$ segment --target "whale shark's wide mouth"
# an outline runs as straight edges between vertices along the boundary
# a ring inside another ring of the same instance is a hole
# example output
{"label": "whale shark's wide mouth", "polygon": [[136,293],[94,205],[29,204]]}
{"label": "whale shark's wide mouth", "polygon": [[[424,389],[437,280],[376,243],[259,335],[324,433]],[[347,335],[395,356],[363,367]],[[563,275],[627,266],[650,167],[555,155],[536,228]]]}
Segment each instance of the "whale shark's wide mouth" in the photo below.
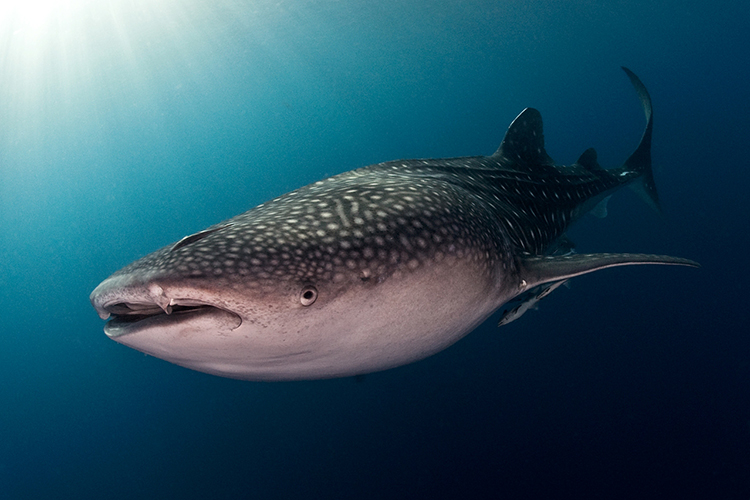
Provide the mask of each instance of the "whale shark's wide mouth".
{"label": "whale shark's wide mouth", "polygon": [[235,329],[241,325],[242,321],[237,314],[211,305],[196,303],[171,305],[166,311],[155,304],[129,303],[121,302],[102,307],[110,316],[109,321],[105,324],[104,331],[107,336],[114,338],[129,334],[157,328],[169,328],[187,326],[192,323],[208,320],[219,323],[226,329],[231,330]]}

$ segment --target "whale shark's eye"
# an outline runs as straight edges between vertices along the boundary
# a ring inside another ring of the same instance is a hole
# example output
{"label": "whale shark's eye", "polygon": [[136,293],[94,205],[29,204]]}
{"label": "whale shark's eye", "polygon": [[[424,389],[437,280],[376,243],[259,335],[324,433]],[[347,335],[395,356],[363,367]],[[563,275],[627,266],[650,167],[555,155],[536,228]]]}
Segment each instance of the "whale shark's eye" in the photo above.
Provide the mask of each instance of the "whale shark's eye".
{"label": "whale shark's eye", "polygon": [[318,292],[316,288],[311,285],[306,285],[302,290],[300,296],[300,301],[301,305],[305,306],[309,306],[313,304],[316,300],[318,296]]}

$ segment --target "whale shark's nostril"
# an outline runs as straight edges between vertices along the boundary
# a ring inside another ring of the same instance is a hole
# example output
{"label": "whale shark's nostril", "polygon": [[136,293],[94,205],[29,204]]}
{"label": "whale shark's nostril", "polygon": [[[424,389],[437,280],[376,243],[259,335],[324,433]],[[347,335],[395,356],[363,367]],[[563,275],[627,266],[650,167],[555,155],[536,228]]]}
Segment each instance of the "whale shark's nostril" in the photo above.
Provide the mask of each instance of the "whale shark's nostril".
{"label": "whale shark's nostril", "polygon": [[151,284],[148,288],[148,295],[154,302],[157,305],[167,314],[171,314],[172,310],[172,305],[173,301],[169,298],[167,296],[161,286],[157,284]]}

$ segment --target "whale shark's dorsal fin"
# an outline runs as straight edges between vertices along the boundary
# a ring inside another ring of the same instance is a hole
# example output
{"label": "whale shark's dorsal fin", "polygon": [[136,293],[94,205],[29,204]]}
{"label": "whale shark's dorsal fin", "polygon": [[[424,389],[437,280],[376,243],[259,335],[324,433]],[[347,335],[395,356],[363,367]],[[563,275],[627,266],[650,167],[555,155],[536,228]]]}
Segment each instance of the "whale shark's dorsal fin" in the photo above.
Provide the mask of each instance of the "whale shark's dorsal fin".
{"label": "whale shark's dorsal fin", "polygon": [[666,265],[679,265],[691,267],[700,267],[700,265],[692,260],[660,255],[621,253],[603,253],[599,254],[576,254],[560,256],[540,256],[521,258],[521,276],[522,280],[519,286],[519,293],[543,284],[568,279],[603,269],[620,266],[631,265],[657,264]]}
{"label": "whale shark's dorsal fin", "polygon": [[602,170],[602,167],[598,163],[596,150],[594,148],[590,148],[585,151],[581,155],[577,161],[576,164],[581,166],[592,172],[596,172]]}
{"label": "whale shark's dorsal fin", "polygon": [[533,108],[526,108],[516,117],[509,127],[499,148],[492,157],[501,157],[515,163],[519,163],[526,167],[531,168],[541,166],[554,166],[554,162],[544,148],[543,124],[540,112]]}

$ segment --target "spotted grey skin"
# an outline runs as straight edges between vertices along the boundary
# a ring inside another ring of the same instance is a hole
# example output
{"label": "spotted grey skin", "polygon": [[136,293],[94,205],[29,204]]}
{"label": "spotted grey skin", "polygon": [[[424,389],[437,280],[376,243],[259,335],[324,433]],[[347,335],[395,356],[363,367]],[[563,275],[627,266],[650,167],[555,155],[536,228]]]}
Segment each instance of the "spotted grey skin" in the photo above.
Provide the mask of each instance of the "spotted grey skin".
{"label": "spotted grey skin", "polygon": [[[587,150],[573,166],[556,166],[544,150],[541,115],[529,107],[513,121],[499,149],[492,156],[392,161],[347,172],[298,189],[148,255],[110,276],[93,291],[90,300],[103,319],[111,318],[104,332],[116,341],[173,363],[213,374],[250,380],[291,380],[356,375],[402,365],[438,352],[468,333],[500,307],[519,296],[534,296],[534,288],[551,291],[568,278],[609,267],[633,264],[696,265],[691,261],[672,257],[634,254],[555,255],[569,225],[611,192],[638,179],[653,204],[658,204],[650,166],[652,116],[650,97],[637,77],[626,70],[643,103],[648,123],[640,145],[621,168],[606,170],[599,166],[593,149]],[[516,320],[528,307],[510,315]]]}

